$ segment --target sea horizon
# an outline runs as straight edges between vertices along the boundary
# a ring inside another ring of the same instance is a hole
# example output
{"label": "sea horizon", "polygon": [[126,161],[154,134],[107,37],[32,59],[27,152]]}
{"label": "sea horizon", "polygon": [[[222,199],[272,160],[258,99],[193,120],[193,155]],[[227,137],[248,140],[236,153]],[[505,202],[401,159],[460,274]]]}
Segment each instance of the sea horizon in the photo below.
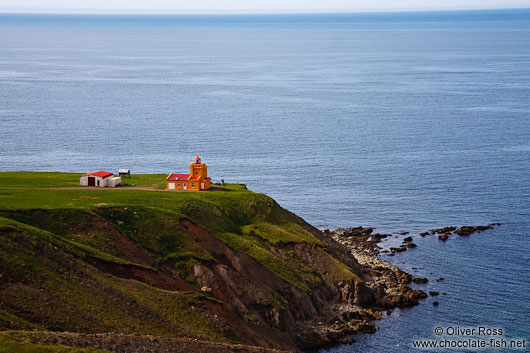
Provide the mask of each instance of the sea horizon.
{"label": "sea horizon", "polygon": [[301,15],[312,14],[328,14],[332,15],[343,14],[380,14],[403,13],[417,13],[442,12],[454,13],[455,12],[493,12],[514,11],[529,10],[530,7],[524,6],[519,6],[515,7],[486,7],[478,8],[474,7],[458,8],[425,8],[405,9],[401,8],[391,9],[361,9],[357,10],[353,9],[331,9],[327,10],[323,9],[315,10],[243,10],[228,10],[224,11],[218,10],[196,10],[178,11],[169,9],[149,10],[144,9],[132,10],[108,9],[61,9],[45,10],[48,12],[39,12],[37,8],[29,10],[22,8],[8,8],[0,9],[0,14],[51,14],[80,15],[200,15],[290,15],[297,14]]}
{"label": "sea horizon", "polygon": [[342,20],[349,21],[367,21],[372,20],[383,21],[387,20],[400,22],[419,21],[423,22],[452,21],[479,21],[483,20],[500,21],[507,19],[503,15],[511,15],[510,20],[527,19],[526,17],[530,11],[530,7],[513,7],[514,8],[452,9],[434,9],[381,11],[318,11],[302,12],[298,11],[288,12],[196,12],[157,12],[153,13],[137,11],[133,12],[40,12],[22,11],[18,12],[0,11],[0,16],[11,17],[25,16],[36,17],[73,17],[82,16],[95,17],[101,19],[107,19],[123,17],[130,18],[147,18],[151,17],[159,20],[165,17],[170,18],[192,18],[197,19],[204,17],[211,19],[224,19],[231,21],[235,18],[246,20],[251,23],[261,18],[269,18],[274,23],[279,23],[295,19],[316,20],[324,20],[324,23],[336,23]]}

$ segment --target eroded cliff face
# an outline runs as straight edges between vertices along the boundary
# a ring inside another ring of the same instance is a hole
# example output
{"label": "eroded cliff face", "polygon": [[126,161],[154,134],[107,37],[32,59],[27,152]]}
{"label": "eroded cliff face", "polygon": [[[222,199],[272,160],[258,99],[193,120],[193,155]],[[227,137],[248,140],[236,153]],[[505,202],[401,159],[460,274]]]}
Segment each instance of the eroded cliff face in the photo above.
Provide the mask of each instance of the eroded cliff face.
{"label": "eroded cliff face", "polygon": [[[197,204],[186,215],[139,207],[98,207],[89,211],[69,210],[39,210],[2,212],[0,216],[9,221],[0,231],[5,240],[0,261],[0,308],[4,318],[10,314],[18,320],[1,320],[2,328],[19,329],[33,326],[49,330],[94,333],[110,332],[148,334],[164,337],[195,337],[202,340],[244,344],[292,351],[320,347],[350,340],[349,335],[358,332],[374,332],[372,321],[380,318],[382,310],[417,304],[424,293],[410,288],[410,275],[369,257],[358,259],[345,247],[267,198],[265,210],[251,204],[252,218],[241,219],[236,209],[216,207],[207,215],[196,216]],[[44,299],[53,311],[44,310],[38,305]],[[35,262],[40,262],[42,268],[35,267]]]}
{"label": "eroded cliff face", "polygon": [[[232,249],[202,227],[188,220],[182,220],[181,223],[192,238],[214,255],[215,261],[198,263],[193,266],[193,275],[201,289],[219,299],[244,321],[243,325],[251,323],[256,332],[249,327],[243,329],[248,335],[244,339],[253,344],[284,349],[310,349],[350,340],[349,335],[359,332],[371,332],[375,330],[372,321],[380,318],[380,311],[417,304],[418,300],[425,297],[424,292],[410,289],[411,276],[397,268],[389,266],[375,259],[360,264],[348,249],[337,243],[330,237],[311,227],[311,231],[327,243],[325,247],[303,242],[276,249],[271,243],[266,243],[270,250],[283,259],[295,257],[318,275],[321,281],[307,291],[303,291],[280,277],[250,256]],[[348,281],[334,279],[334,271],[349,270],[357,277]],[[241,332],[240,322],[232,321],[236,331]],[[337,269],[337,263],[345,267]]]}

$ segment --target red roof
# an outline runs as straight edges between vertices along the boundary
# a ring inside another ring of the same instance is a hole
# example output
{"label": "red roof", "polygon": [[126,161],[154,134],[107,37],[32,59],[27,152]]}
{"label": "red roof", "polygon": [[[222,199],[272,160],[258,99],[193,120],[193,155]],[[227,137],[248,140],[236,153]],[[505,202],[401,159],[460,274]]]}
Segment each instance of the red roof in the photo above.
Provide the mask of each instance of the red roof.
{"label": "red roof", "polygon": [[168,180],[187,180],[189,178],[190,174],[181,174],[171,173],[167,179]]}
{"label": "red roof", "polygon": [[110,176],[113,176],[113,173],[104,171],[95,171],[97,172],[93,172],[82,175],[85,176],[95,176],[103,178],[106,178]]}

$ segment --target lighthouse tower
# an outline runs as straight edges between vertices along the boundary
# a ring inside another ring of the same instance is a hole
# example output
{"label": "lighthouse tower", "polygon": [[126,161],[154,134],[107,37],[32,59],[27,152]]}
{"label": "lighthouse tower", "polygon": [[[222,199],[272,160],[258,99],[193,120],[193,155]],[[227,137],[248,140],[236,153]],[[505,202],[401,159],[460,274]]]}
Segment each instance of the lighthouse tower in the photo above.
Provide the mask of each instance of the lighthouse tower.
{"label": "lighthouse tower", "polygon": [[207,166],[206,164],[201,162],[201,160],[198,156],[195,158],[195,162],[190,164],[190,173],[191,179],[202,180],[208,179],[207,174]]}

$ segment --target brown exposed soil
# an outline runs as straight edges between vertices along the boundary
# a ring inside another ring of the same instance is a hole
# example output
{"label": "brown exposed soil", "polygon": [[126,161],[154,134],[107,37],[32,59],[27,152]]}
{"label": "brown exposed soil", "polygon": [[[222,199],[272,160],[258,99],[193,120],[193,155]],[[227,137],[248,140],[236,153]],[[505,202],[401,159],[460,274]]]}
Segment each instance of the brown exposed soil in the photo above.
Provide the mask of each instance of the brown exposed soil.
{"label": "brown exposed soil", "polygon": [[126,279],[132,279],[140,281],[161,289],[173,291],[186,290],[197,290],[194,286],[179,278],[174,276],[171,272],[160,269],[157,271],[140,267],[133,265],[123,264],[119,264],[112,262],[106,262],[93,257],[88,257],[83,260],[97,268],[99,270],[111,274],[116,277]]}
{"label": "brown exposed soil", "polygon": [[87,228],[83,229],[84,232],[97,231],[104,232],[113,243],[113,247],[117,252],[119,257],[135,263],[153,267],[158,267],[158,262],[141,246],[130,239],[120,232],[106,219],[98,215],[94,215],[91,219],[91,221]]}
{"label": "brown exposed soil", "polygon": [[[418,304],[418,300],[427,296],[423,291],[411,289],[407,284],[411,282],[411,276],[397,268],[389,266],[370,256],[352,257],[346,249],[329,237],[313,228],[316,234],[328,243],[328,251],[362,277],[362,281],[343,282],[335,283],[326,265],[330,256],[317,245],[305,243],[288,244],[286,251],[290,251],[319,274],[323,281],[320,285],[313,288],[311,294],[305,293],[279,277],[252,258],[231,248],[200,226],[188,220],[183,220],[181,223],[193,239],[215,256],[217,263],[202,263],[194,266],[194,275],[201,287],[208,288],[212,295],[221,300],[244,321],[229,321],[235,332],[246,332],[255,337],[247,337],[246,342],[281,349],[311,349],[337,343],[350,341],[349,335],[359,332],[373,332],[375,328],[372,321],[380,318],[383,310],[414,305]],[[287,302],[278,307],[264,304],[270,299],[271,289],[287,298]],[[249,322],[256,322],[256,330],[249,326]],[[276,252],[281,256],[282,252],[276,248]],[[280,341],[284,346],[277,346]]]}
{"label": "brown exposed soil", "polygon": [[209,288],[213,296],[221,300],[224,304],[226,310],[223,314],[238,337],[246,342],[268,347],[291,350],[296,349],[295,339],[285,329],[297,327],[291,311],[281,313],[273,307],[268,307],[264,304],[270,296],[270,290],[290,294],[299,300],[293,301],[293,311],[302,319],[307,319],[316,313],[309,299],[303,292],[282,279],[251,257],[243,253],[234,250],[200,226],[188,220],[182,220],[182,224],[194,240],[213,254],[217,261],[209,263],[202,263],[194,265],[193,272],[199,286]]}

